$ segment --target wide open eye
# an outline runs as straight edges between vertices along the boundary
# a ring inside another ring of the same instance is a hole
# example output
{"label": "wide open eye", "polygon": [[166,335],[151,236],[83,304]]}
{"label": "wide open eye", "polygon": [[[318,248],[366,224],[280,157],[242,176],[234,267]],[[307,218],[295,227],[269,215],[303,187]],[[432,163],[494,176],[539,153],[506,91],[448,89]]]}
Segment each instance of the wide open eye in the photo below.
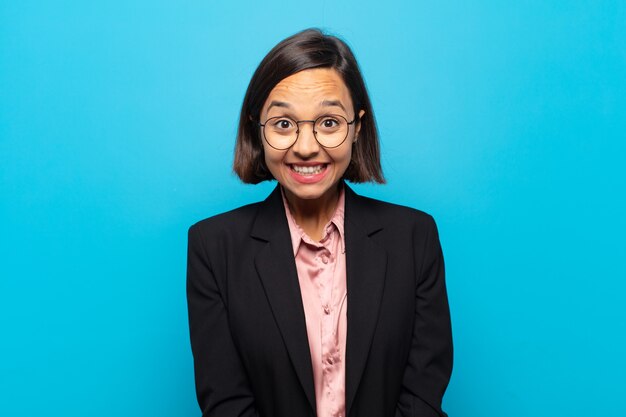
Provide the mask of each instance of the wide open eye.
{"label": "wide open eye", "polygon": [[323,116],[318,119],[316,126],[316,130],[322,133],[330,133],[335,132],[344,128],[347,123],[344,119],[339,116]]}
{"label": "wide open eye", "polygon": [[290,132],[296,129],[297,124],[290,119],[283,117],[276,117],[278,118],[273,118],[268,121],[270,126],[274,131],[281,132]]}

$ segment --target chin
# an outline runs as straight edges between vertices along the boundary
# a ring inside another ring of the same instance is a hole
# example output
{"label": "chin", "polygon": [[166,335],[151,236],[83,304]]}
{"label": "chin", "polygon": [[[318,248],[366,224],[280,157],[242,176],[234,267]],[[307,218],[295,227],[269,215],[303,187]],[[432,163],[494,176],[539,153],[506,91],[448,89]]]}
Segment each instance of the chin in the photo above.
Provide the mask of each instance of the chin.
{"label": "chin", "polygon": [[315,200],[321,198],[331,190],[338,185],[337,181],[331,184],[305,184],[293,183],[292,181],[280,182],[284,189],[294,196],[299,199],[306,200]]}
{"label": "chin", "polygon": [[327,188],[322,190],[318,189],[312,190],[304,190],[299,187],[284,187],[286,190],[296,197],[300,199],[307,200],[313,200],[321,198],[328,190]]}

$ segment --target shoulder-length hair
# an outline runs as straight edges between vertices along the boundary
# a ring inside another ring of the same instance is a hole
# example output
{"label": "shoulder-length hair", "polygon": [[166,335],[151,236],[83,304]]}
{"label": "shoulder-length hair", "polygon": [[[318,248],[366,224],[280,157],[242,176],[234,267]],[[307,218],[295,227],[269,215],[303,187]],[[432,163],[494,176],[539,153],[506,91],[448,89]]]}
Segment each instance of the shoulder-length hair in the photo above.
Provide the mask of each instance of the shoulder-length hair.
{"label": "shoulder-length hair", "polygon": [[351,161],[343,178],[354,183],[367,182],[385,183],[381,166],[377,126],[366,87],[354,55],[346,43],[334,36],[324,34],[318,29],[307,29],[289,37],[280,42],[264,57],[252,77],[245,95],[240,114],[233,167],[234,171],[244,183],[254,184],[267,180],[274,179],[265,162],[261,133],[258,125],[261,111],[264,104],[273,88],[282,80],[300,71],[316,68],[333,68],[339,73],[350,92],[354,108],[354,113],[357,118],[360,110],[365,110],[364,116],[360,119],[361,127],[358,140],[353,144]]}

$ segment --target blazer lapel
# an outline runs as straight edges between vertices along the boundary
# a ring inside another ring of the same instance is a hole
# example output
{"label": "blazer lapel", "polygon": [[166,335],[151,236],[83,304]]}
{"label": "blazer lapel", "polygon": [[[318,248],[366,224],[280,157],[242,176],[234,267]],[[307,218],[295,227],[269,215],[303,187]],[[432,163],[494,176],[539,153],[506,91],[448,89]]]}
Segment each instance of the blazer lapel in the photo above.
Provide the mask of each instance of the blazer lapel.
{"label": "blazer lapel", "polygon": [[371,211],[367,209],[365,201],[357,195],[346,185],[345,229],[346,251],[347,286],[348,301],[347,307],[346,378],[346,415],[348,415],[359,385],[367,359],[376,324],[383,291],[386,271],[387,256],[385,250],[376,244],[370,237],[382,228],[379,220]]}
{"label": "blazer lapel", "polygon": [[[345,224],[347,288],[348,296],[346,358],[346,415],[348,415],[359,385],[367,359],[378,316],[384,285],[387,257],[386,252],[371,239],[372,235],[382,229],[379,219],[366,207],[366,203],[345,184]],[[312,408],[316,410],[313,374],[306,330],[306,323],[291,240],[279,186],[277,186],[260,207],[250,236],[267,242],[255,257],[255,265],[296,373]]]}
{"label": "blazer lapel", "polygon": [[315,410],[315,396],[313,374],[307,335],[304,311],[288,225],[279,186],[277,186],[260,207],[252,229],[252,236],[267,242],[255,257],[256,270],[260,277],[267,297],[297,375],[313,410]]}

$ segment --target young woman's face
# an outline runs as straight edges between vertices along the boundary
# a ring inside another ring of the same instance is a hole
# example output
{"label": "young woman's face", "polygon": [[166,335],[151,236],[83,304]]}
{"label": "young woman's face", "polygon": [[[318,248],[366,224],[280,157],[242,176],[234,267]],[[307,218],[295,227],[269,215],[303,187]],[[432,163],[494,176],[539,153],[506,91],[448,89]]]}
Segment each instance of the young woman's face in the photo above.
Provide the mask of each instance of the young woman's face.
{"label": "young woman's face", "polygon": [[[315,139],[313,123],[306,122],[294,125],[293,121],[318,120],[317,129],[318,135],[327,128],[331,131],[340,118],[318,118],[328,115],[342,116],[348,123],[355,118],[350,92],[335,69],[320,68],[301,71],[284,79],[276,85],[269,95],[261,111],[260,122],[266,124],[265,133],[261,132],[266,165],[276,180],[282,185],[289,196],[300,200],[312,200],[325,197],[336,191],[335,187],[345,172],[351,160],[352,148],[361,126],[358,121],[347,126],[346,138],[339,146],[332,148],[325,148]],[[268,143],[269,129],[276,131],[299,130],[295,144],[284,150],[279,150]],[[365,113],[361,109],[359,118]]]}

